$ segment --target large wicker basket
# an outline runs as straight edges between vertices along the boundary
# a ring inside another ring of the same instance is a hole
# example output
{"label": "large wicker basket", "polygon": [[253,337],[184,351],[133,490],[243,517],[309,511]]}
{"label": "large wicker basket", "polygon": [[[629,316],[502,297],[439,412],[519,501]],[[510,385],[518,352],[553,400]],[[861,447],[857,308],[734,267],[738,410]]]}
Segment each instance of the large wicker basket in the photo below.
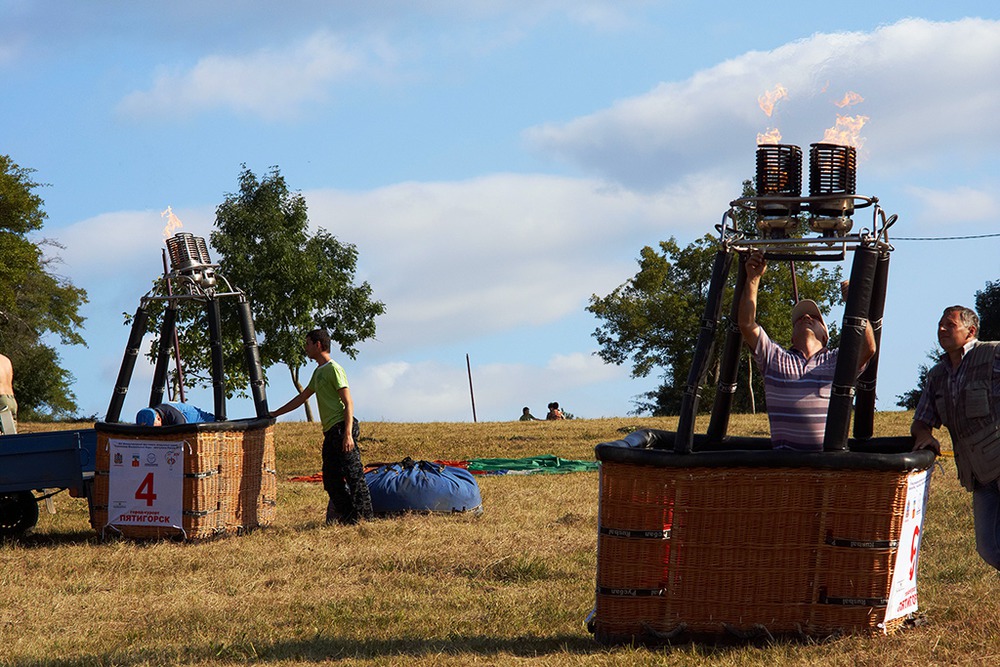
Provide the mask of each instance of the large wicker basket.
{"label": "large wicker basket", "polygon": [[[277,480],[272,419],[253,419],[159,427],[150,427],[113,423],[96,423],[97,445],[94,487],[90,503],[91,526],[103,535],[109,531],[126,537],[143,539],[178,538],[195,541],[227,534],[237,534],[270,524],[275,517]],[[184,442],[182,526],[141,526],[108,524],[108,511],[110,460],[110,438],[141,441]]]}
{"label": "large wicker basket", "polygon": [[901,619],[884,622],[907,497],[909,476],[934,464],[931,452],[910,452],[908,439],[882,439],[865,444],[866,451],[808,454],[765,450],[751,439],[741,439],[753,449],[676,454],[663,447],[672,447],[672,432],[646,431],[596,447],[601,466],[596,605],[589,624],[598,641],[660,643],[694,638],[720,640],[787,635],[822,637],[843,633],[890,633],[902,625]]}

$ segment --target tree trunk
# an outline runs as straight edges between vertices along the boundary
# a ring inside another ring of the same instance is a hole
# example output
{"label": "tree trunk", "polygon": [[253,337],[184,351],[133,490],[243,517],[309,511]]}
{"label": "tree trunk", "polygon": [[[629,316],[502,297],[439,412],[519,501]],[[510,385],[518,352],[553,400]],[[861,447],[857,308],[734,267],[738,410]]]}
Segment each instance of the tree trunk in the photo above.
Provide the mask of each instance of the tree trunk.
{"label": "tree trunk", "polygon": [[[293,385],[298,393],[301,393],[304,388],[301,384],[299,378],[299,367],[289,368]],[[314,422],[311,406],[308,399],[304,404],[307,422]]]}

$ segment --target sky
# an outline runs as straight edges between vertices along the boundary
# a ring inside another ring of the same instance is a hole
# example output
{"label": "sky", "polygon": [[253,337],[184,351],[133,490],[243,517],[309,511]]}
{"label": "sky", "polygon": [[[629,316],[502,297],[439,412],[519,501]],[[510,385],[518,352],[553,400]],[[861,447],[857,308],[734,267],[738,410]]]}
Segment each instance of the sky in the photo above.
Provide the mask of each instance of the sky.
{"label": "sky", "polygon": [[[636,274],[640,249],[672,237],[683,245],[711,232],[754,172],[757,135],[773,128],[806,153],[841,116],[865,116],[858,153],[857,192],[877,199],[887,214],[895,214],[876,407],[891,411],[936,346],[935,326],[944,306],[974,303],[975,292],[999,277],[996,215],[1000,184],[1000,8],[994,1],[770,3],[613,0],[444,0],[264,3],[184,0],[169,3],[0,0],[0,152],[34,173],[48,218],[38,237],[61,243],[57,272],[88,293],[83,346],[60,347],[61,361],[73,374],[80,415],[105,416],[129,334],[122,315],[134,311],[160,270],[165,210],[169,207],[189,232],[208,238],[217,206],[237,188],[242,164],[261,177],[275,167],[308,204],[310,225],[358,248],[358,280],[368,281],[387,311],[354,360],[335,354],[347,371],[358,417],[368,421],[473,421],[493,421],[516,419],[526,405],[538,416],[552,400],[579,418],[626,416],[661,377],[632,378],[631,367],[604,364],[592,333],[601,324],[585,310],[592,295],[604,296]],[[122,417],[129,418],[148,399],[152,370],[141,364],[134,373]],[[275,408],[295,395],[286,368],[268,368],[268,403]],[[757,99],[780,84],[788,93],[767,117]],[[234,399],[226,407],[230,417],[252,416],[252,404]],[[211,410],[212,392],[191,388],[188,399]],[[858,210],[854,229],[872,226],[871,213]],[[848,108],[835,105],[850,92],[860,100]]]}

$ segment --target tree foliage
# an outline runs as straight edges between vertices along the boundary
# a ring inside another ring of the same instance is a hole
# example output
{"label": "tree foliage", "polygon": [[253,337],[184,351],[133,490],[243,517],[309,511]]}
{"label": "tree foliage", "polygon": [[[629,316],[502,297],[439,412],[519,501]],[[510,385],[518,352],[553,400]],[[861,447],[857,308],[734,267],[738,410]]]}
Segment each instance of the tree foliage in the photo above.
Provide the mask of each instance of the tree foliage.
{"label": "tree foliage", "polygon": [[[261,179],[244,165],[239,177],[239,192],[228,194],[216,211],[216,227],[209,240],[218,255],[219,273],[247,295],[252,307],[262,365],[266,369],[279,362],[288,366],[295,389],[301,391],[299,371],[306,361],[303,348],[304,333],[318,327],[326,328],[343,353],[355,359],[359,342],[375,337],[375,318],[385,312],[384,304],[374,299],[369,283],[355,284],[357,249],[322,230],[309,233],[306,201],[300,193],[292,193],[276,166]],[[203,308],[186,308],[178,313],[178,331],[185,381],[207,387],[212,380],[207,318]],[[248,381],[235,300],[219,299],[223,324],[223,342],[228,394],[245,395]],[[156,317],[150,322],[150,330],[154,330]],[[155,356],[156,340],[150,354]],[[313,419],[307,405],[307,418]]]}
{"label": "tree foliage", "polygon": [[71,373],[62,367],[53,341],[66,345],[85,344],[81,334],[83,319],[78,310],[87,302],[86,292],[52,270],[58,260],[54,253],[46,255],[45,248],[58,250],[60,246],[53,241],[32,239],[29,235],[40,230],[46,218],[41,197],[34,191],[42,186],[33,179],[34,170],[17,166],[9,156],[0,155],[0,350],[10,358],[14,367],[14,388],[22,421],[71,417],[78,408],[71,387],[74,379]]}
{"label": "tree foliage", "polygon": [[[657,389],[640,396],[636,402],[636,413],[651,412],[656,415],[677,415],[679,411],[708,294],[713,264],[719,245],[717,237],[707,235],[682,248],[673,237],[659,243],[658,249],[647,246],[640,251],[639,272],[604,298],[593,294],[587,309],[602,322],[593,334],[600,346],[598,353],[605,361],[619,365],[632,362],[632,377],[646,377],[655,370],[660,372],[663,382]],[[790,312],[794,302],[791,270],[787,263],[771,262],[763,279],[758,301],[757,320],[775,340],[788,342],[791,336]],[[810,262],[798,262],[794,267],[800,298],[813,298],[826,314],[839,295],[840,268],[827,269]],[[749,410],[754,403],[760,409],[764,404],[763,390],[757,373],[750,371],[749,351],[743,346],[734,410]],[[737,272],[735,259],[728,277],[721,322],[717,333],[716,350],[720,348],[726,332]],[[716,358],[702,393],[701,409],[710,409],[718,378],[718,362]],[[755,233],[747,215],[737,219],[740,229],[747,233]],[[837,343],[836,326],[829,322],[832,346]],[[750,181],[744,183],[744,196],[753,196]],[[748,384],[751,378],[755,383],[752,395]]]}
{"label": "tree foliage", "polygon": [[905,410],[911,410],[915,409],[918,403],[924,387],[926,384],[927,375],[939,359],[939,350],[933,349],[927,352],[926,357],[927,363],[923,363],[918,366],[918,377],[915,388],[909,390],[897,396],[897,400],[896,405]]}
{"label": "tree foliage", "polygon": [[1000,280],[987,282],[984,289],[975,292],[975,308],[980,320],[980,329],[977,336],[979,340],[990,341],[1000,340]]}

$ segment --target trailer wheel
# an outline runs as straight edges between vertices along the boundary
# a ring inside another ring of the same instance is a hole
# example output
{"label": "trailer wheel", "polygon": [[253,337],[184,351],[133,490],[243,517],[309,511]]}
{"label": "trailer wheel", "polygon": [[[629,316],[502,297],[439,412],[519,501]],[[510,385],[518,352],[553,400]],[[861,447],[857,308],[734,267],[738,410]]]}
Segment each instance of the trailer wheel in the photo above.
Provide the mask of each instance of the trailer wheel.
{"label": "trailer wheel", "polygon": [[20,492],[0,494],[0,538],[20,535],[34,527],[38,519],[38,507],[33,495],[29,490]]}

